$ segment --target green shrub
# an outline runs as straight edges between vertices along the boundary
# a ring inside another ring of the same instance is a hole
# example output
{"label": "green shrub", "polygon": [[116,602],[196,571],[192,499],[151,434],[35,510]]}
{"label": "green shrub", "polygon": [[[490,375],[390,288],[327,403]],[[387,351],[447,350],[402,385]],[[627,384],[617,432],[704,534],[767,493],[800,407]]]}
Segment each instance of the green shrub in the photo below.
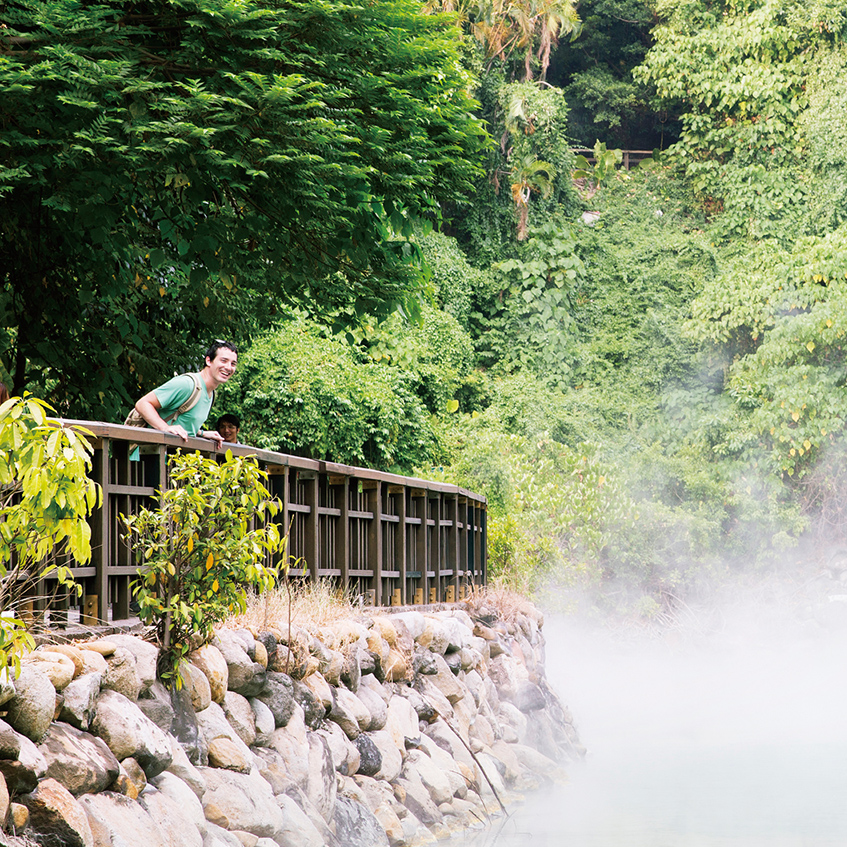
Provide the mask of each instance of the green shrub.
{"label": "green shrub", "polygon": [[14,616],[20,604],[43,577],[52,573],[67,590],[75,586],[68,564],[58,564],[67,556],[77,564],[85,564],[91,558],[90,529],[86,519],[101,502],[100,489],[89,477],[92,449],[86,438],[87,430],[66,426],[47,415],[54,409],[34,396],[11,397],[0,406],[0,613],[0,669],[12,665],[16,673],[20,670],[20,656],[35,646],[21,619]]}
{"label": "green shrub", "polygon": [[303,321],[293,321],[260,338],[240,356],[237,374],[220,394],[242,414],[242,440],[262,448],[356,465],[399,470],[430,460],[434,439],[425,407],[414,392],[412,380],[406,372],[383,363],[360,361],[352,347],[338,338],[326,338],[317,326]]}
{"label": "green shrub", "polygon": [[177,454],[170,459],[171,487],[160,492],[160,507],[122,518],[132,546],[138,556],[140,577],[133,583],[133,592],[139,605],[139,616],[145,624],[154,626],[161,646],[158,673],[165,682],[181,687],[180,665],[189,652],[212,637],[214,625],[237,611],[244,611],[247,587],[268,590],[275,583],[276,571],[266,563],[283,548],[286,540],[272,520],[279,507],[263,484],[267,476],[252,457],[236,458],[228,451],[222,464],[199,453]]}

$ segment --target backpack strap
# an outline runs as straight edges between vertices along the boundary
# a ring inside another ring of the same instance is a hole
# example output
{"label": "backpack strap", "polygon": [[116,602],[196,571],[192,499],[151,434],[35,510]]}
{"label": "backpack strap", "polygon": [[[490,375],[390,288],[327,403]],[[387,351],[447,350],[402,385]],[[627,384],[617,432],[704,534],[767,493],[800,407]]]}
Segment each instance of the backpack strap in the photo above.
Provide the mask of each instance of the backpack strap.
{"label": "backpack strap", "polygon": [[[203,385],[202,378],[199,373],[192,373],[187,375],[191,377],[193,385],[192,393],[184,403],[172,414],[167,422],[171,424],[181,415],[189,411],[199,402],[203,389]],[[212,392],[212,403],[214,399],[215,392]]]}

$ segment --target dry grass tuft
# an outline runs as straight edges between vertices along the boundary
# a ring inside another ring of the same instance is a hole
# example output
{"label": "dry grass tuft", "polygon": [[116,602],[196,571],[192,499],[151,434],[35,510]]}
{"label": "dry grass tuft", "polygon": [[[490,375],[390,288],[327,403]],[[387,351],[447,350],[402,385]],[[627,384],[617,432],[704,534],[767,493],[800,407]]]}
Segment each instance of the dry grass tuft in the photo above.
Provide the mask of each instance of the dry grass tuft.
{"label": "dry grass tuft", "polygon": [[469,614],[483,616],[494,610],[498,618],[506,622],[514,622],[522,615],[537,617],[539,611],[526,596],[507,588],[496,586],[472,586],[464,602],[467,607]]}
{"label": "dry grass tuft", "polygon": [[233,616],[222,624],[222,628],[244,628],[261,631],[270,627],[287,626],[290,617],[291,624],[312,631],[333,622],[344,619],[358,619],[363,616],[361,604],[347,593],[329,582],[323,580],[318,583],[294,582],[282,583],[272,590],[263,594],[248,594],[245,612]]}

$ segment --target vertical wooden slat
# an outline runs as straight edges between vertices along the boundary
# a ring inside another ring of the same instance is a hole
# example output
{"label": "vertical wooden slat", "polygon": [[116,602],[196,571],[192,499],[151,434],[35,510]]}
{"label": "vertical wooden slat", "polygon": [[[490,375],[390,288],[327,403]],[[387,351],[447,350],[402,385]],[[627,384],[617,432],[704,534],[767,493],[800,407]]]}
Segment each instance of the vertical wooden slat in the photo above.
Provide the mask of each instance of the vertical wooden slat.
{"label": "vertical wooden slat", "polygon": [[318,514],[319,500],[319,482],[317,474],[311,473],[308,478],[304,480],[305,505],[309,505],[310,511],[306,516],[305,523],[304,555],[310,571],[310,577],[313,582],[317,582],[319,575],[320,563],[319,548],[319,518]]}
{"label": "vertical wooden slat", "polygon": [[[460,555],[460,564],[462,575],[460,582],[464,582],[470,577],[468,564],[469,558],[469,544],[470,532],[468,514],[469,516],[469,504],[467,498],[459,498],[459,505],[458,510],[462,525],[459,531],[460,541],[459,545]],[[462,599],[463,597],[460,590],[459,595]]]}
{"label": "vertical wooden slat", "polygon": [[438,602],[442,599],[441,572],[443,568],[442,561],[441,529],[440,525],[442,501],[440,493],[436,492],[429,492],[426,514],[433,519],[432,536],[429,551],[429,559],[430,569],[433,574],[432,581],[429,585],[429,592],[430,602]]}
{"label": "vertical wooden slat", "polygon": [[383,532],[382,523],[382,484],[378,483],[367,490],[367,497],[368,509],[372,514],[368,529],[368,567],[373,571],[372,586],[374,593],[374,605],[382,605],[382,579]]}
{"label": "vertical wooden slat", "polygon": [[[289,508],[291,499],[290,492],[290,470],[287,465],[283,470],[282,475],[283,479],[282,486],[282,507],[281,512],[283,532],[288,536],[287,554],[289,557],[294,554],[294,540],[292,536],[291,514]],[[287,566],[290,561],[290,558],[283,564]]]}
{"label": "vertical wooden slat", "polygon": [[101,487],[103,501],[101,506],[92,514],[92,562],[96,569],[93,585],[93,592],[96,598],[96,606],[105,617],[109,602],[108,575],[109,552],[111,548],[110,530],[111,526],[109,482],[110,472],[110,439],[102,438],[100,449],[95,452],[93,459],[92,476]]}
{"label": "vertical wooden slat", "polygon": [[458,585],[460,568],[460,543],[459,520],[459,510],[458,497],[455,495],[448,495],[447,499],[448,511],[448,520],[452,521],[448,529],[448,535],[447,542],[448,550],[447,554],[450,567],[453,571],[452,575],[449,579],[449,584],[454,586],[453,596],[455,597],[456,589]]}
{"label": "vertical wooden slat", "polygon": [[344,479],[335,483],[338,487],[338,504],[340,512],[336,534],[335,561],[335,567],[341,572],[339,577],[341,586],[346,588],[348,583],[350,552],[350,519],[349,515],[350,505],[349,478]]}
{"label": "vertical wooden slat", "polygon": [[429,566],[428,555],[428,528],[427,524],[428,510],[428,499],[425,491],[418,489],[413,495],[415,516],[420,518],[421,522],[416,531],[416,558],[417,568],[421,574],[418,584],[418,589],[421,593],[420,603],[425,602],[424,598],[428,597],[427,586],[428,579],[427,574]]}
{"label": "vertical wooden slat", "polygon": [[400,571],[400,602],[405,605],[407,601],[408,588],[407,583],[407,550],[408,544],[407,539],[409,528],[406,523],[408,490],[404,485],[401,490],[393,495],[394,499],[397,504],[396,512],[399,518],[395,536],[395,544],[393,553],[395,566],[393,569]]}

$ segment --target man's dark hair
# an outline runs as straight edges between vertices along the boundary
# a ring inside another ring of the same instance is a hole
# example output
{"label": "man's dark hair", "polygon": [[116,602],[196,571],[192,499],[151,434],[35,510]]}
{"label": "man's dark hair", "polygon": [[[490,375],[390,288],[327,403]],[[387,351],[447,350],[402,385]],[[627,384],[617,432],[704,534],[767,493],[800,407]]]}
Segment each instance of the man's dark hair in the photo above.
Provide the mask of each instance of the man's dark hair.
{"label": "man's dark hair", "polygon": [[228,423],[240,429],[241,423],[239,418],[235,415],[230,413],[225,414],[220,416],[215,424],[215,428],[217,431],[222,423]]}
{"label": "man's dark hair", "polygon": [[204,363],[207,358],[211,361],[214,361],[218,352],[222,347],[229,350],[237,355],[238,351],[236,347],[232,342],[220,339],[216,339],[210,346],[206,352],[204,358]]}

